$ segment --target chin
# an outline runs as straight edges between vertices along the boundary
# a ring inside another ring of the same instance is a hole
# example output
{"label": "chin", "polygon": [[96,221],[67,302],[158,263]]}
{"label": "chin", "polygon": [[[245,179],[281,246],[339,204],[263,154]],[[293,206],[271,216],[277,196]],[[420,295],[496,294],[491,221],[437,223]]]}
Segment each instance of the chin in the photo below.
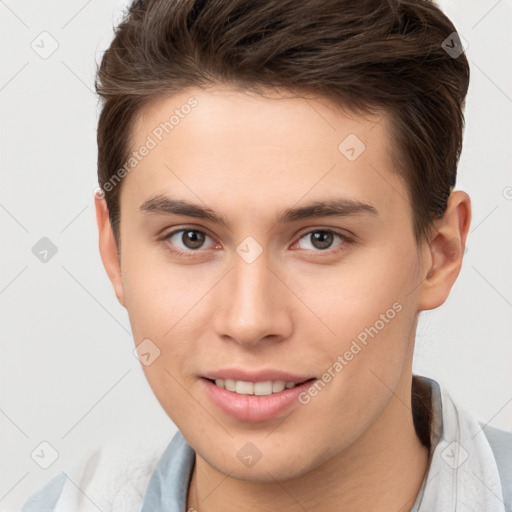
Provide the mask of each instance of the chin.
{"label": "chin", "polygon": [[[255,439],[252,444],[247,435],[241,440],[230,438],[223,447],[218,445],[215,454],[209,449],[212,445],[208,443],[206,451],[201,450],[201,446],[197,446],[196,453],[217,471],[236,479],[255,482],[270,483],[277,481],[290,480],[305,475],[327,460],[333,454],[327,447],[324,457],[296,448],[305,446],[302,440],[293,441],[288,437],[289,446],[283,445],[281,441],[274,447],[269,439]],[[234,454],[229,456],[225,454]]]}
{"label": "chin", "polygon": [[232,464],[225,460],[221,462],[218,466],[213,466],[216,470],[233,478],[245,481],[265,483],[274,483],[277,481],[282,481],[291,480],[308,473],[310,468],[304,467],[298,467],[289,459],[284,461],[274,460],[267,460],[265,463],[262,459],[252,467],[244,468],[237,459],[232,460]]}

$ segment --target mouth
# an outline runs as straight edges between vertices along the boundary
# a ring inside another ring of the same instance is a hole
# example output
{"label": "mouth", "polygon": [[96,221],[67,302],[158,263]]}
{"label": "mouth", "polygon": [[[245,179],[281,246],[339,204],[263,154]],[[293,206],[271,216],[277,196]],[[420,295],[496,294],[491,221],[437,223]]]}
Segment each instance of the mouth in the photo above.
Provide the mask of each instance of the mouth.
{"label": "mouth", "polygon": [[254,423],[263,422],[280,417],[290,412],[292,408],[299,406],[299,396],[310,387],[316,378],[304,379],[300,377],[297,381],[285,380],[268,380],[248,381],[225,378],[213,378],[203,377],[199,380],[203,383],[203,389],[206,395],[221,412],[239,421]]}
{"label": "mouth", "polygon": [[301,382],[288,381],[280,380],[255,382],[229,379],[219,379],[206,379],[219,388],[241,395],[245,395],[266,396],[279,393],[287,389],[292,389],[307,382],[315,380],[314,378],[308,379]]}

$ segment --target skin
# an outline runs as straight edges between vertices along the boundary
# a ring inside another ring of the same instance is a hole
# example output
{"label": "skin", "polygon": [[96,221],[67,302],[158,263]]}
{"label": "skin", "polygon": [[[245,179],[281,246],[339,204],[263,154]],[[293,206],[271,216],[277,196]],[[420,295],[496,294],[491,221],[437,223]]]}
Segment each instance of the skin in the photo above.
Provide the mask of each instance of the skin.
{"label": "skin", "polygon": [[[193,95],[199,103],[124,179],[121,187],[120,248],[115,243],[104,199],[96,198],[101,257],[120,303],[128,310],[136,345],[148,337],[159,348],[161,356],[143,370],[159,402],[197,454],[186,506],[201,511],[313,511],[410,510],[427,469],[428,453],[415,434],[410,407],[413,347],[418,313],[442,305],[459,273],[471,216],[469,195],[461,191],[452,192],[445,215],[437,221],[431,238],[418,244],[414,237],[408,192],[391,159],[392,146],[386,114],[365,117],[337,109],[325,99],[270,93],[264,97],[220,86],[207,90],[191,89],[175,96],[156,101],[143,110],[133,128],[132,146],[139,149],[153,129]],[[306,405],[299,404],[272,420],[253,423],[236,420],[219,409],[204,392],[199,377],[208,371],[229,367],[256,370],[270,368],[319,377],[351,346],[352,341],[398,301],[403,309]],[[370,204],[379,212],[316,218],[277,224],[275,219],[282,210],[337,196]],[[206,206],[226,220],[230,228],[206,219],[141,211],[141,205],[155,195],[164,195]],[[367,147],[355,161],[349,161],[337,148],[349,133],[356,135]],[[163,237],[179,229],[197,229],[209,235],[199,249],[183,245],[182,232],[164,241]],[[253,263],[247,263],[235,250],[248,235],[254,238],[264,251]],[[313,243],[311,233],[329,229],[350,238],[352,242],[334,236],[331,246],[324,250]],[[255,465],[246,468],[236,454],[249,441],[263,454]],[[172,248],[184,251],[192,257],[172,254]]]}

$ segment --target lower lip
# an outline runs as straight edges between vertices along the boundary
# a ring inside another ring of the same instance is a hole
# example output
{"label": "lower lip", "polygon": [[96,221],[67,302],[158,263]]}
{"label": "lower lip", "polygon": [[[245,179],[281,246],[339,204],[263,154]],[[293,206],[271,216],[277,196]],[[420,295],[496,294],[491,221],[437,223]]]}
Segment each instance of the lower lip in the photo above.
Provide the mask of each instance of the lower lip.
{"label": "lower lip", "polygon": [[262,396],[254,395],[244,395],[229,391],[219,387],[207,379],[201,378],[207,393],[215,404],[224,412],[236,419],[247,422],[262,422],[276,417],[288,410],[293,405],[298,403],[298,396],[313,384],[315,380],[309,380],[290,389],[286,389],[280,392]]}

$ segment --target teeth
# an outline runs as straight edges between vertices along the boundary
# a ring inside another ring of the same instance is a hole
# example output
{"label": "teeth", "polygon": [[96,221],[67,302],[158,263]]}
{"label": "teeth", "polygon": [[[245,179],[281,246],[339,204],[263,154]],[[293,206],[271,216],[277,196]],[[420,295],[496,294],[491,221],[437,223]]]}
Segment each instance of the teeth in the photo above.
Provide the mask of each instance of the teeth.
{"label": "teeth", "polygon": [[285,381],[274,381],[272,385],[272,392],[279,392],[285,389]]}
{"label": "teeth", "polygon": [[237,391],[236,390],[236,381],[232,379],[226,379],[224,382],[224,386],[226,390],[233,392]]}
{"label": "teeth", "polygon": [[254,394],[257,395],[261,396],[268,395],[272,394],[273,390],[273,385],[271,381],[267,381],[265,382],[259,382],[254,384]]}
{"label": "teeth", "polygon": [[215,379],[215,384],[219,387],[239,394],[263,396],[283,391],[285,388],[288,389],[292,388],[297,384],[296,382],[274,381],[257,382],[257,383],[242,381],[236,381],[232,379]]}
{"label": "teeth", "polygon": [[254,394],[254,383],[250,382],[240,381],[236,381],[236,385],[235,392],[239,394],[252,395]]}

